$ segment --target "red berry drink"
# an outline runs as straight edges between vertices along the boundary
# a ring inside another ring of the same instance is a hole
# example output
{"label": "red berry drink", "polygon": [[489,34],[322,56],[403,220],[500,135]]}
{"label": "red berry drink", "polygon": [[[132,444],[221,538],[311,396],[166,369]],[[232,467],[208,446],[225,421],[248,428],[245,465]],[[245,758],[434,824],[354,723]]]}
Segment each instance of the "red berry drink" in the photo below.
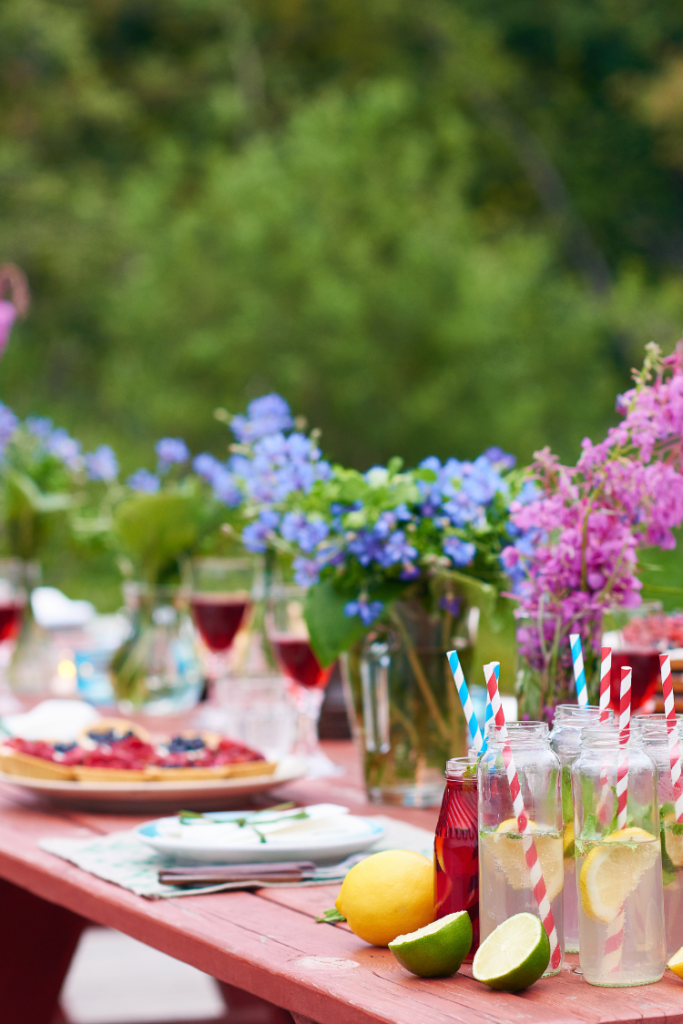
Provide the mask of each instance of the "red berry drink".
{"label": "red berry drink", "polygon": [[448,760],[446,770],[446,785],[435,835],[435,898],[437,919],[459,911],[467,910],[471,919],[473,931],[473,943],[466,960],[471,960],[479,945],[479,883],[478,860],[478,794],[476,762],[467,757]]}
{"label": "red berry drink", "polygon": [[194,619],[203,639],[212,652],[223,652],[228,650],[251,605],[250,599],[245,595],[219,594],[209,593],[205,594],[194,594],[191,599],[191,606]]}
{"label": "red berry drink", "polygon": [[24,606],[13,601],[0,603],[0,642],[17,637],[22,624],[23,616]]}
{"label": "red berry drink", "polygon": [[324,689],[329,681],[333,666],[322,668],[311,647],[310,642],[307,638],[283,633],[271,633],[269,638],[275,653],[284,673],[300,685],[307,688]]}
{"label": "red berry drink", "polygon": [[660,681],[660,676],[659,650],[655,648],[647,649],[633,649],[618,650],[612,651],[612,657],[610,681],[611,694],[611,705],[618,714],[621,680],[621,667],[632,667],[631,694],[631,708],[632,712],[642,706],[654,693]]}

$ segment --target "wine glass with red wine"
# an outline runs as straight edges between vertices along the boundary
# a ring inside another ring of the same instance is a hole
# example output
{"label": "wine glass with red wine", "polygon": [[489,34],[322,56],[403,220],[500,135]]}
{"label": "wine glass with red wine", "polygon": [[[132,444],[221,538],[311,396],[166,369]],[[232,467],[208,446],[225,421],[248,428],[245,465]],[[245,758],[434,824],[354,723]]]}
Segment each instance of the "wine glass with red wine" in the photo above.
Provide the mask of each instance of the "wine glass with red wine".
{"label": "wine glass with red wine", "polygon": [[192,561],[192,585],[190,604],[194,622],[209,652],[207,663],[207,674],[211,681],[216,682],[228,673],[228,656],[239,630],[248,623],[253,605],[254,562],[247,558],[199,558]]}
{"label": "wine glass with red wine", "polygon": [[23,624],[27,598],[25,574],[25,566],[21,559],[0,559],[0,689],[8,693],[7,669],[15,649],[17,640]]}
{"label": "wine glass with red wine", "polygon": [[330,679],[334,666],[322,667],[312,647],[304,616],[303,608],[306,591],[294,585],[275,584],[270,591],[266,620],[267,637],[275,658],[281,670],[288,680],[290,693],[299,712],[300,723],[299,728],[298,751],[308,759],[310,767],[309,774],[322,775],[337,774],[337,769],[321,750],[318,738],[318,725],[325,689]]}

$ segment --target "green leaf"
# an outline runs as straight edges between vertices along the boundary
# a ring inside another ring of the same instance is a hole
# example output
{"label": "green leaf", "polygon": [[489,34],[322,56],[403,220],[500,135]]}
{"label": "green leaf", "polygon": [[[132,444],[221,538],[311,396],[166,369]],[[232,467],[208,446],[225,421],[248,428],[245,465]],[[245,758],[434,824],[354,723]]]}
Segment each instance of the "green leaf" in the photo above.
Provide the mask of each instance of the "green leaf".
{"label": "green leaf", "polygon": [[344,607],[352,598],[339,592],[332,578],[327,578],[310,588],[305,598],[304,613],[314,651],[323,668],[331,665],[342,652],[349,649],[367,633],[370,627],[365,626],[358,617],[350,617],[344,614]]}
{"label": "green leaf", "polygon": [[138,493],[121,503],[114,513],[115,532],[123,548],[134,560],[144,579],[153,584],[158,582],[163,573],[175,567],[178,558],[195,547],[202,532],[201,512],[193,495],[180,492],[161,491],[155,494]]}
{"label": "green leaf", "polygon": [[331,908],[326,910],[320,915],[315,918],[316,922],[323,923],[333,924],[346,921],[345,917],[339,913],[336,908]]}

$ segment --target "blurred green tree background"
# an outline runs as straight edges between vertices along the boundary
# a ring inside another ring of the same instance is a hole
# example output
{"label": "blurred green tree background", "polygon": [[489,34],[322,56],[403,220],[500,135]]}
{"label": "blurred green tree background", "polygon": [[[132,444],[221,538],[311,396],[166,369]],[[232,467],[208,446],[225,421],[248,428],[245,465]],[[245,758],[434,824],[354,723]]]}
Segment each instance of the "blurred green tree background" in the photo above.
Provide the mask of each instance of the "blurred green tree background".
{"label": "blurred green tree background", "polygon": [[614,418],[614,399],[651,338],[671,349],[683,326],[683,55],[683,7],[658,0],[517,0],[164,0],[5,0],[0,7],[0,259],[18,262],[29,275],[34,301],[30,316],[14,333],[0,369],[0,396],[21,414],[48,414],[89,444],[113,443],[127,471],[152,460],[151,445],[160,435],[183,435],[194,450],[225,451],[226,429],[211,417],[215,406],[240,411],[251,397],[275,389],[322,431],[326,453],[361,468],[400,452],[411,464],[430,453],[468,457],[497,442],[528,462],[535,448],[549,443],[565,458],[575,458],[583,435],[598,437]]}

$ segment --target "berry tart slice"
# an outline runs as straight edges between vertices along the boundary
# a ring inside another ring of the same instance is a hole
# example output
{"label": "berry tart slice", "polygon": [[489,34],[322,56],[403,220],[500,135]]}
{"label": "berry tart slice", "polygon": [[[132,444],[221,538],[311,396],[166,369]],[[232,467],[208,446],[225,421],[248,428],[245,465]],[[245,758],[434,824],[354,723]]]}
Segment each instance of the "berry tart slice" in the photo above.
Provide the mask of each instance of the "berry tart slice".
{"label": "berry tart slice", "polygon": [[245,774],[272,774],[276,765],[266,761],[261,754],[244,745],[209,732],[186,732],[175,736],[157,747],[158,778],[163,781],[222,779],[239,773],[233,770],[239,766],[249,767]]}
{"label": "berry tart slice", "polygon": [[0,769],[6,774],[60,781],[68,781],[75,779],[75,766],[81,763],[84,752],[77,743],[55,743],[26,740],[19,737],[14,737],[4,741],[0,749]]}
{"label": "berry tart slice", "polygon": [[78,737],[84,753],[81,762],[74,769],[75,779],[86,782],[121,782],[152,781],[158,777],[155,765],[155,749],[145,728],[123,719],[101,719],[90,726]]}

